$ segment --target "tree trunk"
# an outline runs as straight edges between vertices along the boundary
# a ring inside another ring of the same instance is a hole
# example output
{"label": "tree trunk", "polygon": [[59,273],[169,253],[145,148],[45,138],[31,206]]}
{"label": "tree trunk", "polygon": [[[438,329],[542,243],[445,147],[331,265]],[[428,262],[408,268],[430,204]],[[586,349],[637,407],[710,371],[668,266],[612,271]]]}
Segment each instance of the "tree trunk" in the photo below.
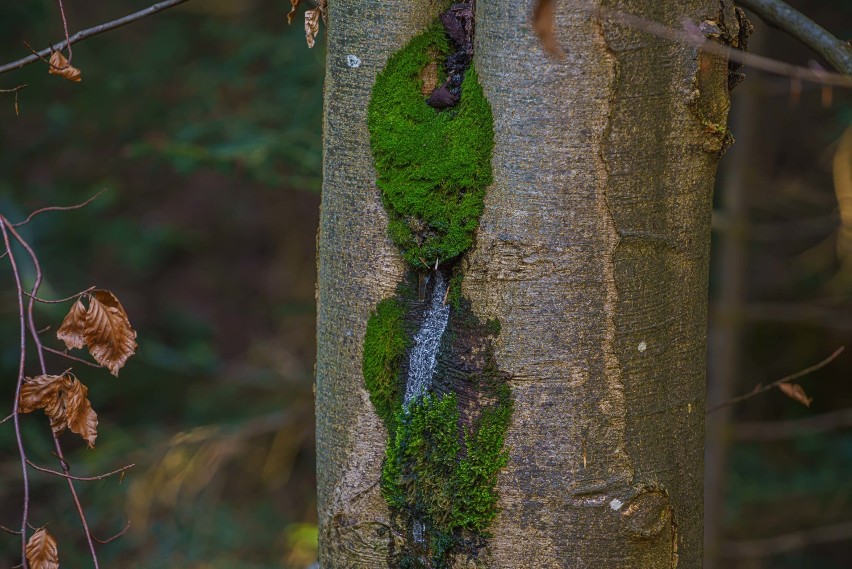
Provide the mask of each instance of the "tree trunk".
{"label": "tree trunk", "polygon": [[[727,142],[728,63],[621,24],[606,14],[630,13],[677,28],[714,19],[725,37],[737,37],[733,9],[714,0],[629,0],[598,5],[553,0],[555,30],[562,56],[547,53],[533,30],[534,1],[480,0],[476,7],[474,68],[493,114],[492,184],[488,187],[474,244],[452,269],[463,275],[461,292],[479,322],[499,322],[499,330],[484,343],[511,390],[512,414],[504,438],[508,461],[496,479],[498,515],[478,535],[482,542],[442,559],[430,555],[405,557],[405,566],[595,568],[693,568],[701,566],[704,391],[711,196],[718,159]],[[317,455],[320,562],[323,569],[401,567],[399,552],[412,550],[411,520],[388,504],[382,474],[393,423],[380,419],[362,373],[366,327],[381,300],[393,297],[414,271],[387,236],[388,213],[378,188],[367,118],[374,83],[390,57],[431,24],[448,3],[422,0],[329,0],[324,173],[319,242],[317,403]],[[474,433],[475,426],[461,426],[459,433]]]}

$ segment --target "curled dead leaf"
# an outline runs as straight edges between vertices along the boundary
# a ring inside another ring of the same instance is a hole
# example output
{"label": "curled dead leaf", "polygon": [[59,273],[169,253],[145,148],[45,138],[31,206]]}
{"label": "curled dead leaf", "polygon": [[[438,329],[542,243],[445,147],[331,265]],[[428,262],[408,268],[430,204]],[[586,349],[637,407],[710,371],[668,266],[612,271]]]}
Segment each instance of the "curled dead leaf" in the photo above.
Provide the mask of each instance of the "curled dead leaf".
{"label": "curled dead leaf", "polygon": [[137,346],[135,339],[137,334],[131,326],[126,313],[119,301],[111,292],[104,290],[95,290],[89,294],[89,306],[86,316],[84,334],[86,344],[93,358],[100,364],[108,368],[113,375],[118,376],[118,372],[124,365],[129,357],[134,354]]}
{"label": "curled dead leaf", "polygon": [[73,82],[81,82],[81,70],[71,65],[65,57],[60,51],[54,51],[51,55],[49,62],[50,66],[48,70],[50,74],[58,75]]}
{"label": "curled dead leaf", "polygon": [[29,413],[42,408],[50,420],[51,427],[54,433],[59,434],[67,428],[87,441],[89,447],[94,448],[97,435],[98,418],[87,397],[88,389],[71,372],[60,375],[43,375],[26,379],[21,389],[20,400],[20,413]]}
{"label": "curled dead leaf", "polygon": [[319,28],[319,21],[321,14],[320,7],[305,11],[305,27],[306,41],[309,48],[312,48],[315,44],[315,39],[318,34]]}
{"label": "curled dead leaf", "polygon": [[77,348],[81,348],[86,344],[84,334],[86,315],[86,307],[78,298],[63,321],[57,332],[57,338],[63,341],[68,349]]}
{"label": "curled dead leaf", "polygon": [[809,407],[813,400],[813,398],[808,397],[801,385],[790,383],[781,383],[777,386],[785,395],[807,407]]}
{"label": "curled dead leaf", "polygon": [[43,527],[35,532],[29,539],[26,545],[25,552],[27,560],[31,569],[59,569],[58,549],[56,539]]}
{"label": "curled dead leaf", "polygon": [[27,377],[21,388],[19,403],[19,409],[21,413],[29,413],[42,408],[50,420],[52,431],[59,434],[67,427],[67,423],[62,400],[62,386],[64,379],[64,375],[41,375],[34,378]]}
{"label": "curled dead leaf", "polygon": [[290,0],[291,4],[291,9],[287,16],[288,21],[288,25],[291,25],[293,20],[296,15],[298,6],[300,5],[301,0]]}

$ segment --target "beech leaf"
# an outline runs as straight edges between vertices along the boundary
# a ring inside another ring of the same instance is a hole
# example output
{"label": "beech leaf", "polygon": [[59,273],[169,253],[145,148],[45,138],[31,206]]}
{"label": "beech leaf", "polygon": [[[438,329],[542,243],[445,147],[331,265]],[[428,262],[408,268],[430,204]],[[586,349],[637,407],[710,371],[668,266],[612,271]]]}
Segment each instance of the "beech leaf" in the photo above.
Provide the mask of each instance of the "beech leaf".
{"label": "beech leaf", "polygon": [[118,372],[124,365],[129,357],[134,354],[137,346],[135,339],[137,335],[136,331],[132,329],[126,313],[119,301],[111,292],[104,290],[94,290],[90,295],[89,306],[86,316],[84,336],[90,353],[97,362],[107,367],[114,376],[118,376]]}
{"label": "beech leaf", "polygon": [[21,413],[29,413],[42,408],[50,420],[51,427],[54,433],[59,434],[67,428],[87,441],[89,447],[94,448],[97,432],[98,419],[87,397],[88,389],[71,373],[60,375],[43,375],[26,379],[21,389],[19,409]]}
{"label": "beech leaf", "polygon": [[44,528],[40,528],[30,537],[26,545],[25,551],[27,560],[31,569],[59,569],[59,564],[57,543],[54,537]]}
{"label": "beech leaf", "polygon": [[61,433],[67,426],[64,409],[62,402],[62,388],[64,376],[60,375],[41,375],[34,378],[27,377],[21,388],[19,403],[19,409],[21,413],[29,413],[42,408],[50,420],[51,427],[54,433]]}
{"label": "beech leaf", "polygon": [[297,9],[300,4],[301,0],[290,0],[291,4],[291,9],[287,16],[288,21],[288,25],[291,25],[297,13]]}
{"label": "beech leaf", "polygon": [[57,338],[63,341],[68,349],[77,348],[81,348],[86,344],[84,332],[86,317],[86,307],[78,298],[63,321],[57,332]]}
{"label": "beech leaf", "polygon": [[88,393],[88,388],[72,375],[67,374],[64,384],[64,402],[66,422],[69,429],[87,441],[89,448],[94,448],[97,435],[98,418],[87,397]]}
{"label": "beech leaf", "polygon": [[789,383],[781,383],[777,386],[785,395],[807,407],[809,407],[813,400],[813,398],[808,397],[801,385]]}
{"label": "beech leaf", "polygon": [[81,82],[81,70],[72,66],[60,51],[54,51],[51,55],[49,62],[50,62],[50,66],[48,70],[50,74],[58,75],[73,82]]}
{"label": "beech leaf", "polygon": [[315,44],[315,39],[319,31],[319,21],[321,14],[320,7],[305,11],[305,27],[306,41],[309,48],[312,48]]}

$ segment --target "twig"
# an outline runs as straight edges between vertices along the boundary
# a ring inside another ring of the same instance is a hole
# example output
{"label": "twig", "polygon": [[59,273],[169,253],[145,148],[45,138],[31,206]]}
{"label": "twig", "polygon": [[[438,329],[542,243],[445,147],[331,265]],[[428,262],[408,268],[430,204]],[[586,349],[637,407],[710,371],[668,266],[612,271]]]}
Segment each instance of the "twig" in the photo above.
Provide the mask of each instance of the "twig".
{"label": "twig", "polygon": [[30,222],[32,218],[43,213],[54,211],[68,211],[80,209],[86,206],[107,191],[107,188],[104,188],[83,202],[70,206],[53,206],[42,208],[33,212],[23,221],[11,225],[16,228],[24,225]]}
{"label": "twig", "polygon": [[27,459],[22,439],[19,416],[20,395],[25,373],[26,326],[24,310],[23,289],[15,258],[12,252],[8,231],[8,221],[0,214],[0,226],[13,274],[18,298],[20,329],[20,353],[19,368],[12,412],[17,445],[22,466],[22,475],[24,490],[24,499],[22,515],[21,536],[21,545],[22,567],[28,569],[28,563],[26,559],[26,549],[27,537],[26,533],[29,508],[29,483],[26,465]]}
{"label": "twig", "polygon": [[[27,308],[27,317],[31,338],[35,346],[42,373],[47,375],[47,370],[44,355],[44,348],[36,329],[34,317],[34,299],[37,295],[43,278],[43,274],[40,263],[34,251],[30,246],[15,229],[7,224],[3,234],[7,229],[27,252],[35,269],[36,274]],[[100,569],[96,550],[84,512],[72,479],[66,478],[72,498],[82,524],[92,559],[94,569]],[[51,430],[54,446],[63,471],[67,476],[69,470],[67,462],[64,458],[60,442],[56,433]],[[23,295],[19,293],[22,312],[23,310]],[[7,244],[7,249],[11,250]]]}
{"label": "twig", "polygon": [[770,538],[744,541],[733,541],[726,543],[722,546],[722,554],[729,558],[758,558],[781,554],[801,549],[812,544],[827,543],[852,539],[852,521],[833,525],[814,528],[790,533]]}
{"label": "twig", "polygon": [[73,356],[63,351],[51,348],[46,346],[41,346],[43,350],[66,358],[70,360],[85,364],[91,367],[98,368],[103,368],[104,366],[94,363],[88,361],[84,359]]}
{"label": "twig", "polygon": [[[46,304],[59,304],[75,299],[96,289],[96,286],[92,286],[82,291],[62,299],[50,300],[43,299],[31,296],[29,293],[24,292],[25,295],[29,297],[38,302]],[[40,330],[38,332],[40,333],[44,330]]]}
{"label": "twig", "polygon": [[15,535],[21,535],[21,532],[17,530],[13,530],[2,525],[0,525],[0,530]]}
{"label": "twig", "polygon": [[10,93],[14,93],[14,104],[15,112],[16,116],[20,116],[19,115],[18,92],[22,90],[23,88],[27,87],[27,84],[22,84],[10,89],[0,89],[0,93],[4,93],[5,94]]}
{"label": "twig", "polygon": [[68,56],[67,60],[68,64],[70,66],[73,55],[69,36],[67,20],[62,0],[58,0],[58,4],[60,12],[64,30],[68,52]]}
{"label": "twig", "polygon": [[189,0],[166,0],[152,5],[148,7],[118,19],[83,30],[77,32],[65,40],[28,56],[4,65],[0,66],[0,74],[15,70],[38,61],[56,51],[64,49],[75,43],[96,35],[118,28],[177,5],[187,2]]}
{"label": "twig", "polygon": [[0,425],[4,424],[6,422],[10,419],[13,418],[14,414],[11,414],[0,420]]}
{"label": "twig", "polygon": [[128,520],[126,526],[118,533],[106,539],[102,540],[94,536],[91,537],[97,542],[104,545],[110,543],[123,536],[129,529],[132,521]]}
{"label": "twig", "polygon": [[744,422],[734,425],[732,434],[736,440],[746,441],[765,442],[782,440],[795,437],[818,434],[852,427],[852,407],[819,415],[798,419],[774,421],[764,421]]}
{"label": "twig", "polygon": [[821,56],[839,72],[852,76],[852,45],[839,39],[810,19],[781,0],[738,0],[738,4],[750,10],[771,26],[779,29],[798,40],[803,44]]}
{"label": "twig", "polygon": [[845,347],[842,346],[837,349],[829,356],[818,363],[766,385],[762,385],[758,384],[751,392],[741,395],[711,408],[706,411],[706,414],[710,414],[721,409],[751,398],[770,390],[781,384],[787,383],[812,373],[824,367],[834,360],[844,351]]}
{"label": "twig", "polygon": [[[68,474],[67,471],[65,473],[53,470],[37,465],[28,459],[27,460],[27,464],[34,469],[38,471],[73,480],[86,482],[102,480],[109,477],[126,471],[134,467],[136,464],[131,464],[110,472],[100,475],[89,477],[81,477]],[[64,467],[63,470],[67,470]]]}
{"label": "twig", "polygon": [[25,46],[29,49],[32,54],[40,59],[44,63],[49,66],[49,67],[58,71],[61,71],[65,68],[61,68],[55,65],[49,60],[45,57],[40,54],[25,40],[23,42]]}
{"label": "twig", "polygon": [[670,41],[698,47],[701,51],[722,57],[771,73],[805,81],[848,88],[852,88],[852,76],[794,65],[729,47],[705,38],[697,28],[693,30],[672,28],[663,24],[635,15],[603,7],[588,8],[590,12],[599,13],[608,19]]}

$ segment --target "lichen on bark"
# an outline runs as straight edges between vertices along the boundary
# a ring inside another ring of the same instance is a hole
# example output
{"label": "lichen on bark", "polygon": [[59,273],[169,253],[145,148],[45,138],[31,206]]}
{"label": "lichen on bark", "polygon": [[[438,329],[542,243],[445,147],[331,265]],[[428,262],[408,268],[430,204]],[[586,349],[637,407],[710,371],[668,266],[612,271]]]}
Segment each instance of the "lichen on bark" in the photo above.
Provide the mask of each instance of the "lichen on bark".
{"label": "lichen on bark", "polygon": [[[379,302],[367,322],[362,370],[373,407],[387,428],[389,435],[380,488],[393,514],[395,531],[406,538],[391,548],[389,565],[401,568],[449,568],[459,556],[475,562],[489,537],[488,527],[497,513],[496,476],[508,461],[503,444],[513,408],[507,373],[498,371],[491,344],[500,331],[499,321],[478,321],[461,291],[462,274],[459,259],[473,244],[486,188],[492,181],[490,157],[493,145],[492,112],[472,67],[465,71],[457,104],[439,110],[428,105],[424,79],[437,68],[439,76],[430,80],[433,88],[447,77],[442,65],[452,49],[441,25],[435,23],[391,57],[376,81],[369,106],[368,124],[382,202],[389,215],[388,232],[410,269],[394,295]],[[436,275],[440,271],[450,284],[445,302],[451,305],[449,321],[438,351],[436,369],[428,393],[404,403],[405,386],[412,336],[422,323],[426,311],[418,285],[427,274]]]}

